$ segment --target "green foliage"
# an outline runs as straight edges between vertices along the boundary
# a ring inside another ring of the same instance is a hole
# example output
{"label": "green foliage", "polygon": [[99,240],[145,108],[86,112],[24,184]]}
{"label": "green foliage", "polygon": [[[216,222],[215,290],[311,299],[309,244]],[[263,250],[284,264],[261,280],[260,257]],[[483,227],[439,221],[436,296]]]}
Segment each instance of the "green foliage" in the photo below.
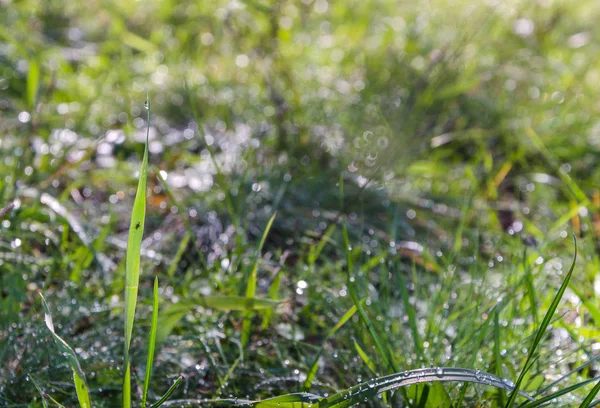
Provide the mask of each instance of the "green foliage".
{"label": "green foliage", "polygon": [[91,408],[92,406],[90,401],[89,392],[84,373],[81,367],[74,351],[55,331],[53,320],[48,306],[43,296],[41,295],[45,317],[45,323],[62,355],[66,358],[73,373],[73,380],[78,401],[81,408]]}
{"label": "green foliage", "polygon": [[[598,363],[592,345],[600,336],[597,286],[600,263],[600,202],[598,72],[600,5],[594,1],[496,2],[379,0],[334,2],[329,0],[101,1],[24,0],[2,3],[0,25],[0,406],[77,406],[78,395],[64,379],[74,374],[70,361],[46,346],[37,296],[41,289],[54,309],[54,324],[85,368],[89,393],[98,408],[174,399],[173,405],[241,405],[240,397],[262,404],[316,405],[346,389],[419,367],[464,367],[519,381],[519,388],[536,398],[523,406],[595,404]],[[464,386],[432,380],[378,395],[358,392],[356,402],[366,406],[505,406],[513,389],[469,382]],[[555,301],[571,259],[570,231],[578,237],[579,262],[559,305]],[[154,95],[151,121],[142,103],[148,91]],[[154,278],[161,279],[159,311]],[[544,318],[544,311],[554,311],[552,322]]]}
{"label": "green foliage", "polygon": [[145,103],[148,114],[148,125],[146,135],[146,140],[138,185],[131,215],[127,245],[125,288],[125,333],[124,338],[125,342],[124,363],[123,402],[123,408],[129,408],[131,405],[131,388],[130,347],[136,308],[139,281],[140,267],[141,246],[144,229],[146,209],[146,191],[148,160],[148,151],[150,124],[150,101],[148,96]]}

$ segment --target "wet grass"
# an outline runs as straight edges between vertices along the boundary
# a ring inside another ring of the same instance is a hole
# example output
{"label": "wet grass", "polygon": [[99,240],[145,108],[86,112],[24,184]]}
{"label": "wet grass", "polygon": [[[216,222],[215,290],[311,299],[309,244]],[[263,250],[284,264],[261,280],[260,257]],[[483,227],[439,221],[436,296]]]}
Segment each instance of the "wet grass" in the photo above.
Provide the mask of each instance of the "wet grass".
{"label": "wet grass", "polygon": [[[90,2],[86,4],[26,1],[1,7],[0,22],[0,406],[75,406],[89,399],[94,407],[231,405],[286,406],[534,407],[598,405],[599,191],[596,68],[599,6],[594,2],[473,6],[463,1],[439,1],[430,9],[407,2],[213,2]],[[143,103],[147,86],[153,94],[153,117],[148,117]],[[577,237],[578,261],[573,261],[572,232]]]}

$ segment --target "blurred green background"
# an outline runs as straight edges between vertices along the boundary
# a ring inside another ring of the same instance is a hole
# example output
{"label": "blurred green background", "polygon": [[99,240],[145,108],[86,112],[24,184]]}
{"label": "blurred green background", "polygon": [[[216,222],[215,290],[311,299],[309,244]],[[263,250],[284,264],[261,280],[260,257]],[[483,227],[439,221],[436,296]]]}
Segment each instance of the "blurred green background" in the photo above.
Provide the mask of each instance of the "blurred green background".
{"label": "blurred green background", "polygon": [[[285,308],[257,323],[250,355],[233,371],[227,386],[219,386],[209,359],[226,375],[238,353],[240,312],[194,310],[175,327],[157,358],[156,388],[166,387],[182,372],[186,379],[177,398],[242,397],[255,399],[298,390],[326,333],[352,304],[345,290],[345,256],[338,223],[348,221],[362,299],[369,298],[370,312],[400,368],[409,369],[433,364],[477,368],[514,379],[524,359],[522,348],[551,300],[572,259],[571,232],[578,237],[581,256],[564,304],[528,391],[539,390],[556,379],[582,381],[597,376],[597,365],[584,365],[599,354],[600,240],[600,98],[600,1],[423,1],[385,0],[111,1],[0,0],[0,208],[7,206],[0,220],[0,406],[41,406],[44,392],[69,406],[74,403],[68,367],[49,342],[37,293],[42,290],[57,311],[58,329],[79,354],[99,407],[118,402],[122,323],[123,256],[147,124],[144,106],[147,91],[151,97],[149,203],[144,244],[141,301],[150,304],[152,276],[160,276],[163,307],[198,294],[242,295],[257,242],[271,214],[278,212],[260,263],[259,293],[287,301]],[[312,392],[322,395],[388,372],[356,318],[341,337],[328,346]],[[476,345],[471,331],[481,326],[497,303],[502,344],[490,334]],[[494,406],[502,399],[491,391],[476,387],[467,393],[468,401]],[[142,304],[138,336],[145,337],[149,309]],[[374,361],[370,367],[355,351],[360,343]],[[560,403],[570,406],[586,393],[574,393]],[[157,179],[159,170],[170,189]],[[364,402],[379,407],[382,400]],[[413,309],[416,327],[409,324]]]}

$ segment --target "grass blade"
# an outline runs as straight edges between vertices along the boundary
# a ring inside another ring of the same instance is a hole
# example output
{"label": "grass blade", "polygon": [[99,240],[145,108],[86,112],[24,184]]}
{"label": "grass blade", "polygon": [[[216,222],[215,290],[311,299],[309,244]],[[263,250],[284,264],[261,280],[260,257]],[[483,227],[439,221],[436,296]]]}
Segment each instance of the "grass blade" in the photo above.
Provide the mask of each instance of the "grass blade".
{"label": "grass blade", "polygon": [[545,332],[550,323],[560,301],[568,285],[576,263],[577,255],[577,243],[576,238],[573,234],[574,248],[574,255],[571,267],[553,300],[537,331],[529,351],[527,359],[523,368],[504,408],[508,408],[512,407],[525,375],[532,365],[531,363],[537,348],[540,343]]}
{"label": "grass blade", "polygon": [[[267,224],[258,247],[255,260],[248,281],[246,291],[246,299],[254,299],[256,290],[257,274],[258,264],[260,259],[263,246],[267,236],[271,228],[277,213],[275,212],[271,217]],[[251,327],[251,313],[246,313],[243,324],[242,333],[242,347],[245,348],[249,340]]]}
{"label": "grass blade", "polygon": [[91,408],[91,404],[90,400],[88,387],[86,382],[85,375],[81,367],[74,351],[61,337],[57,335],[54,328],[53,321],[49,308],[43,295],[40,292],[45,314],[45,322],[47,327],[51,333],[58,347],[60,352],[67,360],[73,372],[73,379],[79,404],[81,408]]}
{"label": "grass blade", "polygon": [[586,408],[590,407],[591,404],[595,397],[598,393],[600,390],[600,379],[595,385],[588,395],[586,397],[582,403],[579,408]]}
{"label": "grass blade", "polygon": [[[204,255],[197,241],[191,224],[189,220],[187,215],[185,215],[185,211],[177,211],[187,231],[187,233],[184,238],[184,240],[187,236],[186,247],[188,242],[191,237],[200,261],[203,268],[207,271],[208,269]],[[183,208],[175,197],[164,177],[159,169],[155,168],[156,175],[165,189],[169,198],[175,207],[179,209]],[[183,252],[180,255],[179,251],[186,250],[183,242],[180,244],[180,248],[175,259],[178,259],[177,256],[181,256]],[[176,268],[176,263],[174,263],[173,269]],[[169,273],[172,273],[170,269]]]}
{"label": "grass blade", "polygon": [[[283,274],[282,269],[279,269],[276,273],[268,290],[268,294],[269,298],[275,300],[277,299],[281,284],[281,278]],[[270,308],[265,311],[261,328],[263,330],[267,329],[270,323],[270,321],[273,315],[273,309]]]}
{"label": "grass blade", "polygon": [[[494,341],[493,345],[494,349],[494,371],[497,376],[502,376],[502,361],[500,331],[499,315],[502,308],[501,302],[498,307],[495,309],[493,317],[494,322],[493,329]],[[506,398],[504,390],[498,389],[498,395],[497,399],[499,405],[503,405]]]}
{"label": "grass blade", "polygon": [[154,282],[152,320],[150,334],[145,376],[142,399],[142,407],[146,408],[146,403],[150,380],[151,378],[153,361],[156,341],[156,337],[158,322],[158,310],[159,306],[158,285],[158,279],[156,276]]}
{"label": "grass blade", "polygon": [[146,102],[146,107],[148,111],[147,118],[147,127],[146,142],[138,185],[132,211],[127,245],[126,264],[125,295],[125,335],[124,362],[125,368],[124,372],[123,393],[123,408],[130,408],[131,404],[131,379],[129,355],[131,339],[135,315],[139,282],[141,246],[144,228],[146,205],[146,186],[148,163],[148,143],[150,124],[150,102],[148,96]]}
{"label": "grass blade", "polygon": [[152,405],[151,404],[151,408],[157,408],[161,406],[170,396],[180,384],[182,381],[182,377],[178,377],[178,378],[158,401]]}
{"label": "grass blade", "polygon": [[271,299],[253,298],[249,298],[238,296],[197,296],[172,305],[162,313],[159,319],[157,333],[157,344],[162,343],[174,328],[179,320],[188,313],[198,307],[201,307],[223,311],[239,311],[268,310],[273,308],[281,303],[281,301]]}
{"label": "grass blade", "polygon": [[37,61],[30,60],[27,78],[27,100],[29,108],[33,111],[36,106],[37,98],[39,87],[40,71],[40,67]]}
{"label": "grass blade", "polygon": [[532,314],[535,324],[537,325],[539,319],[538,315],[537,302],[535,290],[534,286],[533,281],[532,269],[528,261],[527,256],[527,247],[525,247],[523,254],[523,266],[525,274],[525,281],[527,290],[527,294],[531,307]]}
{"label": "grass blade", "polygon": [[[408,322],[415,347],[416,354],[420,359],[424,359],[423,343],[420,336],[418,326],[416,312],[415,308],[411,303],[406,281],[396,266],[396,262],[392,265],[394,274],[397,278],[398,282],[398,286],[405,310],[408,317]],[[416,274],[416,263],[413,261],[412,266],[413,274]]]}
{"label": "grass blade", "polygon": [[331,237],[337,228],[335,224],[331,224],[325,231],[317,244],[310,247],[310,249],[308,257],[308,261],[309,267],[313,266],[323,250],[326,244],[331,241]]}
{"label": "grass blade", "polygon": [[568,394],[594,381],[598,380],[600,378],[596,377],[573,385],[568,387],[566,387],[546,396],[538,399],[534,401],[521,405],[520,408],[536,408],[536,407],[548,405],[548,402],[552,401],[560,396]]}
{"label": "grass blade", "polygon": [[178,267],[180,261],[187,249],[188,244],[192,235],[187,231],[181,240],[181,241],[177,250],[176,254],[171,261],[171,264],[167,272],[167,276],[170,278],[173,278]]}
{"label": "grass blade", "polygon": [[318,369],[318,365],[319,359],[324,349],[324,347],[328,340],[332,338],[339,329],[355,314],[357,310],[356,306],[352,306],[340,319],[336,325],[332,328],[324,340],[314,359],[313,363],[310,368],[305,381],[302,388],[306,391],[306,390],[310,389],[311,386]]}
{"label": "grass blade", "polygon": [[259,408],[297,408],[313,406],[319,406],[319,397],[308,393],[293,393],[272,398],[254,403],[254,407]]}
{"label": "grass blade", "polygon": [[[458,368],[428,368],[412,370],[394,374],[374,379],[360,384],[320,400],[319,403],[319,408],[341,408],[355,405],[376,397],[376,395],[389,391],[416,384],[426,384],[430,382],[461,382],[476,383],[503,389],[506,390],[512,390],[513,388],[509,382],[497,376],[477,370]],[[519,391],[520,396],[533,400],[533,398],[528,395]]]}
{"label": "grass blade", "polygon": [[40,395],[40,397],[42,402],[43,408],[48,408],[47,398],[45,393],[42,390],[37,380],[32,376],[31,377],[32,382]]}
{"label": "grass blade", "polygon": [[356,340],[354,340],[354,345],[357,352],[363,361],[367,366],[373,373],[376,373],[376,368],[374,364]]}
{"label": "grass blade", "polygon": [[347,283],[350,295],[356,307],[360,317],[370,334],[381,357],[388,368],[393,372],[398,372],[393,361],[387,350],[383,346],[383,344],[373,325],[365,311],[358,297],[355,278],[353,276],[352,272],[353,270],[352,253],[345,221],[342,226],[342,230],[344,239],[344,243],[347,255],[347,275],[348,281]]}

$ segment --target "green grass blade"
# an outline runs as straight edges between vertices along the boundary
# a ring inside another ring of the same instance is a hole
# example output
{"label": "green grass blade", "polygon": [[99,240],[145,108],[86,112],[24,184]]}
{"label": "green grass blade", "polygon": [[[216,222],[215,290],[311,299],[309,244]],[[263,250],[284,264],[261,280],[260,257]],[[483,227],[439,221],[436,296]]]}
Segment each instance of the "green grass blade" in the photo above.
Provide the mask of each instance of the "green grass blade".
{"label": "green grass blade", "polygon": [[151,378],[155,347],[158,322],[158,310],[159,306],[158,285],[158,279],[156,276],[154,282],[152,320],[150,334],[145,376],[142,399],[142,407],[146,408],[146,403],[150,380]]}
{"label": "green grass blade", "polygon": [[600,378],[596,377],[595,378],[589,379],[565,388],[559,390],[553,393],[538,399],[534,401],[529,402],[520,406],[520,408],[535,408],[541,406],[547,406],[549,402],[563,395],[566,395],[594,381],[598,381]]}
{"label": "green grass blade", "polygon": [[310,251],[308,257],[308,261],[309,267],[313,265],[319,257],[326,244],[331,241],[331,236],[335,231],[337,227],[334,223],[326,229],[321,238],[317,244],[310,247]]}
{"label": "green grass blade", "polygon": [[224,311],[241,311],[264,310],[272,309],[282,302],[278,300],[257,298],[249,298],[238,296],[197,296],[197,297],[186,299],[170,306],[159,317],[157,333],[157,343],[161,344],[171,332],[181,318],[197,307],[201,307]]}
{"label": "green grass blade", "polygon": [[300,408],[313,406],[320,407],[319,401],[319,397],[308,393],[295,393],[291,394],[288,394],[260,401],[255,403],[253,407],[260,408]]}
{"label": "green grass blade", "polygon": [[127,244],[126,265],[125,294],[125,337],[124,360],[125,370],[123,386],[123,408],[129,408],[131,405],[131,379],[130,370],[129,351],[135,315],[139,282],[141,246],[143,235],[145,219],[146,203],[146,186],[148,163],[148,143],[150,124],[150,102],[148,97],[146,101],[146,107],[148,111],[147,118],[147,128],[146,141],[140,175],[136,195],[133,206],[130,224]]}
{"label": "green grass blade", "polygon": [[32,376],[30,376],[31,380],[39,394],[42,402],[43,408],[48,408],[48,404],[46,395],[42,390],[37,380]]}
{"label": "green grass blade", "polygon": [[[269,288],[268,293],[269,298],[275,300],[277,299],[281,284],[281,278],[283,274],[282,269],[279,269],[276,273]],[[263,321],[261,325],[261,329],[264,330],[269,326],[271,319],[273,315],[273,309],[269,307],[264,313]]]}
{"label": "green grass blade", "polygon": [[189,232],[186,232],[182,238],[175,256],[171,261],[171,264],[167,272],[167,276],[170,278],[173,278],[178,267],[180,261],[187,249],[188,244],[190,240],[191,236]]}
{"label": "green grass blade", "polygon": [[29,67],[27,77],[27,100],[29,108],[33,111],[35,109],[36,105],[39,86],[40,72],[40,66],[37,61],[31,60],[29,62]]}
{"label": "green grass blade", "polygon": [[217,391],[217,395],[219,395],[224,389],[227,386],[230,379],[235,371],[239,365],[243,360],[243,352],[244,351],[240,350],[240,354],[233,363],[228,370],[225,376],[221,382],[219,387]]}
{"label": "green grass blade", "polygon": [[[501,335],[500,330],[499,315],[502,308],[501,302],[498,307],[496,307],[493,317],[494,350],[494,370],[496,375],[502,377],[502,366],[501,343]],[[503,389],[498,389],[498,398],[497,398],[499,405],[503,405],[506,398],[506,394]]]}
{"label": "green grass blade", "polygon": [[[260,259],[263,246],[267,236],[271,228],[277,213],[275,212],[271,217],[267,224],[258,247],[255,260],[248,280],[246,291],[246,299],[252,299],[255,297],[257,278],[257,274],[258,264]],[[251,314],[247,312],[243,322],[242,335],[242,347],[245,348],[249,341],[251,328]]]}
{"label": "green grass blade", "polygon": [[[479,328],[477,338],[473,346],[475,350],[482,346],[484,340],[487,335],[490,324],[492,319],[488,317],[484,322]],[[468,387],[468,383],[465,383],[461,389],[458,397],[456,402],[455,402],[454,406],[461,407],[464,398]],[[477,354],[475,353],[471,353],[471,358],[467,365],[474,366],[476,362]],[[498,304],[494,307],[497,308]]]}
{"label": "green grass blade", "polygon": [[306,391],[310,388],[315,377],[318,369],[318,365],[319,359],[324,349],[324,347],[328,340],[332,338],[339,329],[355,314],[357,310],[356,306],[352,306],[340,319],[336,325],[332,328],[326,337],[316,355],[307,375],[307,377],[303,385],[303,389]]}
{"label": "green grass blade", "polygon": [[528,261],[527,256],[527,247],[525,247],[523,255],[523,266],[525,274],[525,281],[530,304],[533,318],[536,325],[537,325],[539,318],[538,316],[537,301],[533,280],[532,269]]}
{"label": "green grass blade", "polygon": [[43,295],[40,292],[45,314],[45,322],[47,327],[51,333],[60,352],[67,360],[73,372],[73,379],[79,404],[81,408],[91,408],[91,404],[90,400],[88,387],[85,379],[85,375],[80,365],[75,352],[61,337],[57,335],[55,331],[52,317],[49,308]]}
{"label": "green grass blade", "polygon": [[532,365],[531,362],[534,357],[535,352],[543,337],[547,328],[549,325],[561,299],[568,285],[574,269],[575,267],[577,256],[577,243],[576,238],[573,234],[574,248],[574,255],[572,264],[569,271],[555,296],[538,329],[535,336],[529,351],[527,359],[523,368],[504,408],[508,408],[512,407],[525,375]]}
{"label": "green grass blade", "polygon": [[[417,384],[427,384],[431,382],[457,382],[474,383],[501,388],[505,390],[512,390],[513,388],[510,383],[503,379],[492,374],[470,369],[456,368],[439,368],[426,368],[402,372],[374,379],[360,384],[322,399],[319,402],[319,408],[340,408],[352,406],[367,401],[376,397],[376,395],[389,391]],[[525,393],[519,392],[518,394],[530,400],[534,399]]]}
{"label": "green grass blade", "polygon": [[586,397],[582,403],[579,408],[586,408],[590,407],[590,406],[598,392],[600,392],[600,379],[595,385],[588,395]]}
{"label": "green grass blade", "polygon": [[399,371],[396,367],[387,350],[383,347],[383,343],[380,338],[362,305],[358,297],[355,278],[352,273],[353,269],[352,255],[352,251],[346,226],[344,221],[342,225],[342,231],[344,240],[344,244],[347,256],[347,283],[350,295],[356,307],[360,317],[372,338],[379,353],[384,362],[390,371],[395,372]]}
{"label": "green grass blade", "polygon": [[[187,231],[186,237],[187,237],[188,242],[191,237],[194,245],[200,261],[203,268],[207,271],[207,266],[205,258],[200,246],[195,238],[195,235],[191,224],[189,220],[187,215],[185,215],[185,211],[177,211],[181,218]],[[175,197],[166,181],[158,168],[155,168],[156,174],[166,191],[169,198],[176,208],[181,209],[183,208]],[[179,250],[186,250],[182,242],[177,254],[179,257],[183,254],[179,254]],[[175,263],[173,268],[177,266]],[[178,259],[177,255],[175,259]],[[171,270],[168,272],[171,273]],[[186,245],[187,247],[187,240]]]}
{"label": "green grass blade", "polygon": [[590,300],[589,297],[585,296],[583,292],[573,285],[570,285],[570,288],[580,300],[583,304],[588,310],[594,321],[598,324],[600,324],[600,309],[595,302]]}
{"label": "green grass blade", "polygon": [[354,345],[357,352],[363,361],[372,372],[374,373],[376,372],[376,368],[374,364],[359,344],[355,339],[354,341]]}
{"label": "green grass blade", "polygon": [[161,406],[170,396],[180,384],[181,383],[183,378],[182,377],[178,377],[178,378],[158,401],[152,405],[151,404],[151,408],[157,408]]}
{"label": "green grass blade", "polygon": [[220,374],[220,372],[208,346],[203,339],[200,339],[199,341],[202,347],[201,349],[204,353],[206,357],[209,362],[210,367],[214,372],[214,374],[217,379],[219,384],[219,388],[222,388],[224,382]]}
{"label": "green grass blade", "polygon": [[[406,282],[401,272],[395,267],[396,263],[394,263],[393,266],[394,274],[397,278],[398,282],[398,286],[400,293],[408,319],[408,323],[410,328],[416,353],[419,358],[423,360],[424,358],[423,343],[420,336],[418,326],[415,307],[410,302],[410,298]],[[416,274],[416,263],[413,261],[412,266],[413,274]]]}

